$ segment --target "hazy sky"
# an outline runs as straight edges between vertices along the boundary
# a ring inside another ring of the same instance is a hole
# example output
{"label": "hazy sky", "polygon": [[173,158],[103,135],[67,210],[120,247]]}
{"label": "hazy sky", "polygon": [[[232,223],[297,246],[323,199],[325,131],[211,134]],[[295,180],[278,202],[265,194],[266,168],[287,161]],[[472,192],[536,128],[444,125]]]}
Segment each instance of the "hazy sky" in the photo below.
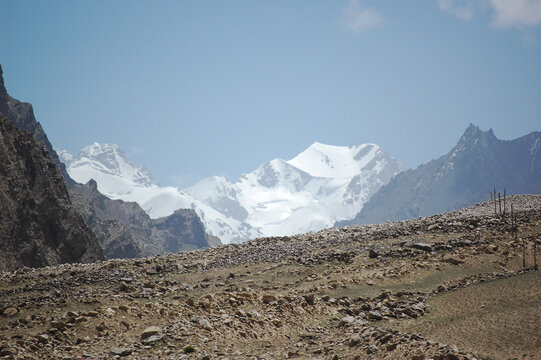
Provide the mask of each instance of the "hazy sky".
{"label": "hazy sky", "polygon": [[92,142],[117,143],[135,163],[145,163],[161,184],[189,184],[208,175],[225,175],[234,181],[240,174],[253,171],[264,162],[278,157],[290,159],[315,141],[336,145],[378,144],[405,165],[412,168],[446,153],[457,141],[470,122],[480,126],[483,131],[493,127],[496,136],[507,140],[541,129],[541,0],[434,0],[402,1],[394,0],[225,1],[4,1],[0,1],[0,59],[8,92],[16,98],[33,103],[36,115],[54,146],[67,148],[73,154]]}

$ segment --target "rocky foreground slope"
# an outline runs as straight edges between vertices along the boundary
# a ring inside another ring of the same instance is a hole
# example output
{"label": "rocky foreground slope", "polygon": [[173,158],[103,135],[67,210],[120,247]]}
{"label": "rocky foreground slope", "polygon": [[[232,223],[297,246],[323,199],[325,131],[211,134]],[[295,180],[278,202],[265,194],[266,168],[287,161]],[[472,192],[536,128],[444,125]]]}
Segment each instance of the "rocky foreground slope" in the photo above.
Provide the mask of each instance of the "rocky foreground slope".
{"label": "rocky foreground slope", "polygon": [[507,200],[513,203],[518,225],[517,237],[509,218],[494,217],[493,203],[482,203],[465,210],[402,222],[327,230],[290,237],[264,238],[245,243],[143,259],[115,260],[84,265],[65,265],[36,270],[28,268],[0,274],[0,346],[0,354],[6,358],[43,359],[119,358],[134,359],[501,359],[515,358],[536,359],[541,358],[541,275],[533,267],[533,246],[541,247],[541,196],[513,196]]}

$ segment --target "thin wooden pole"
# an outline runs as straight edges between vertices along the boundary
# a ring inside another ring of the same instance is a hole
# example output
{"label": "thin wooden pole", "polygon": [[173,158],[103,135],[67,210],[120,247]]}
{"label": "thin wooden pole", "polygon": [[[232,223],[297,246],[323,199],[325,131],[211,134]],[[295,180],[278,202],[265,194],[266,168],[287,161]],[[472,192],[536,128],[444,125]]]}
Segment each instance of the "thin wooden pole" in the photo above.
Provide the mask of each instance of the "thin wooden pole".
{"label": "thin wooden pole", "polygon": [[494,186],[494,208],[495,216],[497,216],[496,200],[496,189]]}
{"label": "thin wooden pole", "polygon": [[506,188],[504,188],[503,203],[503,217],[505,217],[506,209]]}
{"label": "thin wooden pole", "polygon": [[502,213],[501,200],[501,195],[498,191],[498,198],[499,208],[499,212],[500,218]]}

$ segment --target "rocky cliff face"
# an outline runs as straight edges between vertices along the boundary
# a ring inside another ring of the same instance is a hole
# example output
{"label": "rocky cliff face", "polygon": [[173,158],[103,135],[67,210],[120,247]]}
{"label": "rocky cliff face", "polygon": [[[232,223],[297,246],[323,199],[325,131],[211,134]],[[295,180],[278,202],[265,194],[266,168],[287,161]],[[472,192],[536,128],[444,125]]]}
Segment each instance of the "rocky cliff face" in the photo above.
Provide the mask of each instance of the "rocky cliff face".
{"label": "rocky cliff face", "polygon": [[74,182],[68,175],[64,164],[60,161],[40,123],[35,118],[33,108],[30,103],[22,102],[12,97],[8,94],[4,83],[2,66],[0,64],[0,115],[1,115],[10,120],[20,129],[28,131],[33,135],[35,139],[43,143],[53,161],[61,172],[67,184],[70,185]]}
{"label": "rocky cliff face", "polygon": [[107,258],[131,258],[189,250],[207,247],[219,244],[216,240],[205,233],[204,226],[195,212],[188,209],[182,209],[167,217],[158,219],[151,219],[137,203],[110,199],[100,193],[94,180],[90,180],[87,184],[76,184],[69,189],[74,206],[81,212],[87,223],[91,226],[102,245]]}
{"label": "rocky cliff face", "polygon": [[22,266],[38,267],[73,262],[91,262],[104,259],[102,249],[91,231],[81,217],[71,205],[68,193],[62,176],[44,145],[34,139],[30,133],[20,130],[9,120],[0,115],[0,249],[0,271],[15,269]]}
{"label": "rocky cliff face", "polygon": [[541,132],[535,132],[511,141],[500,140],[490,131],[482,131],[474,125],[470,125],[454,148],[447,154],[415,169],[403,172],[396,176],[367,202],[361,211],[352,221],[337,223],[338,227],[353,224],[382,223],[388,220],[402,220],[425,216],[466,207],[489,198],[489,193],[494,187],[500,191],[506,188],[508,194],[528,194],[541,192]]}

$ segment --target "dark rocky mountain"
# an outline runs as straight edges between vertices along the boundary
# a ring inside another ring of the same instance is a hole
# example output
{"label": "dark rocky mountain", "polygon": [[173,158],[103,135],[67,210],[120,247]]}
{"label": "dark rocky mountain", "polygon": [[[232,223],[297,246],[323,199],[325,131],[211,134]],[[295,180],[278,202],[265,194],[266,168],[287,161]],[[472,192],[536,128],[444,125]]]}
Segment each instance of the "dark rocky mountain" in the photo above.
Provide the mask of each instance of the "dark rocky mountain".
{"label": "dark rocky mountain", "polygon": [[70,185],[74,182],[69,176],[67,172],[64,164],[60,161],[40,123],[35,118],[33,108],[30,103],[22,102],[12,97],[8,94],[4,83],[2,66],[0,64],[0,115],[1,115],[10,120],[20,129],[30,132],[34,137],[37,140],[44,144],[50,156],[61,172],[67,184]]}
{"label": "dark rocky mountain", "polygon": [[505,187],[508,194],[541,193],[541,132],[535,132],[511,141],[497,139],[492,130],[482,131],[474,125],[470,125],[454,148],[447,154],[415,169],[402,172],[385,185],[366,203],[360,213],[352,220],[337,223],[337,227],[356,224],[380,223],[390,220],[404,220],[462,208],[487,199],[491,190],[495,188],[502,192]]}
{"label": "dark rocky mountain", "polygon": [[72,206],[62,175],[48,153],[44,145],[34,139],[33,135],[26,131],[20,130],[7,118],[0,116],[0,249],[0,271],[12,270],[22,266],[39,267],[63,263],[82,262],[91,262],[104,259],[103,252],[96,238],[81,216]]}
{"label": "dark rocky mountain", "polygon": [[138,204],[111,200],[99,193],[93,183],[84,185],[76,183],[68,174],[64,165],[60,160],[41,125],[35,118],[31,104],[22,102],[10,96],[5,88],[2,69],[0,64],[0,115],[8,119],[20,129],[30,132],[36,140],[44,146],[52,160],[62,175],[66,184],[75,209],[83,215],[84,220],[94,232],[102,247],[107,258],[128,258],[153,255],[161,253],[189,250],[221,244],[219,239],[206,234],[200,220],[192,210],[179,210],[168,218],[151,220]]}
{"label": "dark rocky mountain", "polygon": [[95,181],[91,180],[86,184],[76,184],[70,188],[70,192],[73,204],[81,213],[85,220],[94,231],[103,247],[105,254],[108,258],[130,258],[190,250],[212,246],[220,244],[218,240],[206,234],[204,227],[196,213],[190,209],[182,209],[167,217],[158,219],[151,219],[145,211],[135,202],[125,202],[121,200],[111,200],[99,192]]}

